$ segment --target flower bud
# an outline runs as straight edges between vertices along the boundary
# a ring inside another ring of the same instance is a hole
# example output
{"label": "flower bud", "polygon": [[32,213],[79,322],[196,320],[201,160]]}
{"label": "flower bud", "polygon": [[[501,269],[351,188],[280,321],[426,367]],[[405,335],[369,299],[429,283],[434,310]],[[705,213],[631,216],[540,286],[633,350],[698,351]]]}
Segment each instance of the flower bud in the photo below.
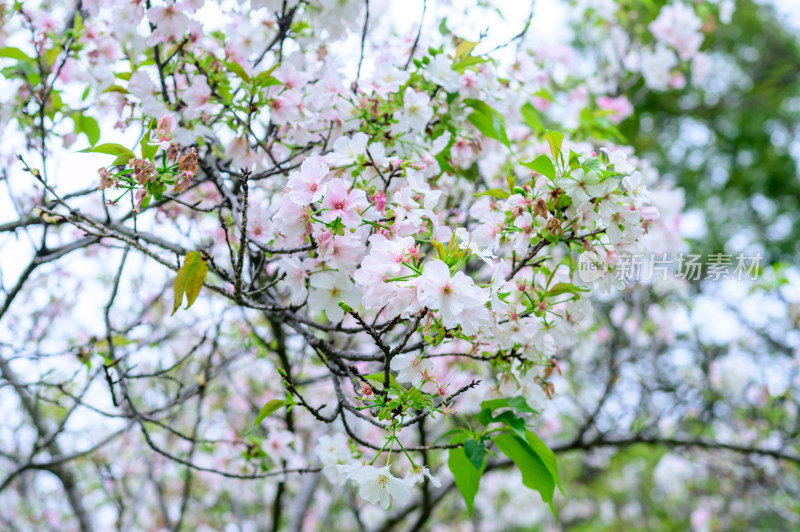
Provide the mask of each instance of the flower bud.
{"label": "flower bud", "polygon": [[373,203],[374,207],[380,212],[382,212],[386,206],[387,200],[386,195],[381,192],[375,192],[370,199]]}

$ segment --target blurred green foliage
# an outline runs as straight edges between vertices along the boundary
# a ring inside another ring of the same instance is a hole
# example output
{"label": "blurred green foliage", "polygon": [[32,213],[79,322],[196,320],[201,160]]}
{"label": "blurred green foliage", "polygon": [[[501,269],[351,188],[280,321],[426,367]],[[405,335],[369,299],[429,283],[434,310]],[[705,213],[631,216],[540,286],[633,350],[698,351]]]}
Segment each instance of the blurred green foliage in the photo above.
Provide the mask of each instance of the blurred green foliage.
{"label": "blurred green foliage", "polygon": [[769,262],[795,262],[800,254],[800,177],[797,172],[800,158],[800,45],[796,29],[789,28],[771,5],[762,5],[751,0],[739,0],[731,25],[719,25],[706,38],[703,49],[712,55],[712,73],[706,89],[657,93],[641,90],[641,82],[631,93],[638,112],[620,125],[620,129],[639,154],[655,162],[662,175],[671,178],[686,191],[687,208],[700,210],[705,214],[706,232],[692,241],[693,250],[699,253],[761,251]]}

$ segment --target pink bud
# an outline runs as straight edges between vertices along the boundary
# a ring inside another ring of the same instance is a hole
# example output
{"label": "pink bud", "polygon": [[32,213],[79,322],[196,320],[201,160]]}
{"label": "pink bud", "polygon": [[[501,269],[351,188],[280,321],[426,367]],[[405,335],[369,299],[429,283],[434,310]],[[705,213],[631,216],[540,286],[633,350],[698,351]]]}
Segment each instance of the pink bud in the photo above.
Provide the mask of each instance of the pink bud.
{"label": "pink bud", "polygon": [[387,198],[385,194],[381,192],[375,192],[370,199],[373,203],[374,207],[379,211],[382,212],[385,207],[387,202]]}
{"label": "pink bud", "polygon": [[326,230],[317,235],[316,239],[319,251],[321,255],[325,255],[332,248],[333,242],[333,234],[329,231]]}
{"label": "pink bud", "polygon": [[366,397],[370,398],[374,396],[374,392],[372,388],[367,384],[363,382],[361,384],[361,393]]}

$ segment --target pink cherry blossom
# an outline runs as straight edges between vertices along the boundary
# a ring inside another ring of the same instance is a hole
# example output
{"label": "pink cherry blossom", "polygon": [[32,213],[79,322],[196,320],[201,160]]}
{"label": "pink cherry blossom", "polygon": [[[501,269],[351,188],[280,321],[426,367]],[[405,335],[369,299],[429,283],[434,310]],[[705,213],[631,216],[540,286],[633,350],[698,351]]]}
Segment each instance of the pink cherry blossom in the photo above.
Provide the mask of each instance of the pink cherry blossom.
{"label": "pink cherry blossom", "polygon": [[326,187],[325,196],[322,202],[322,208],[325,209],[320,215],[321,219],[326,222],[330,222],[339,217],[346,227],[355,228],[361,223],[361,213],[366,209],[369,204],[364,191],[360,189],[349,190],[343,180],[339,178],[334,178],[327,183]]}
{"label": "pink cherry blossom", "polygon": [[475,334],[481,326],[487,326],[490,322],[489,312],[484,306],[488,299],[488,294],[482,289],[474,285],[473,280],[460,271],[451,277],[450,271],[446,264],[438,259],[426,263],[418,283],[417,290],[420,305],[439,311],[444,325],[450,329],[460,325],[465,334]]}
{"label": "pink cherry blossom", "polygon": [[300,170],[291,173],[287,185],[288,191],[288,198],[297,205],[303,206],[318,201],[322,198],[324,190],[323,185],[324,180],[329,170],[327,165],[318,158],[308,158],[302,164]]}

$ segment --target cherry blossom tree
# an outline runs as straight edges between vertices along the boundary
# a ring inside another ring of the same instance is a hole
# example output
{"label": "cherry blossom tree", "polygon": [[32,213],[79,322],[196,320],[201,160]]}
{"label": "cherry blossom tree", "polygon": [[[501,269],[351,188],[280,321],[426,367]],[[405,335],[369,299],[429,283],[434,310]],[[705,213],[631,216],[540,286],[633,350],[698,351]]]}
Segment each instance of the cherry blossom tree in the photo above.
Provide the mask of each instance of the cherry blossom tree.
{"label": "cherry blossom tree", "polygon": [[[580,1],[570,5],[572,43],[536,39],[537,4],[526,5],[521,19],[502,20],[506,6],[422,1],[410,28],[392,18],[400,3],[363,0],[135,1],[17,1],[4,7],[0,54],[5,168],[0,346],[0,401],[8,415],[0,425],[0,519],[8,529],[107,530],[513,530],[578,522],[590,483],[573,478],[575,463],[629,448],[659,449],[647,466],[669,497],[672,483],[709,482],[730,455],[757,462],[737,479],[762,469],[770,471],[757,487],[768,490],[798,458],[795,428],[777,428],[769,446],[718,435],[753,430],[760,421],[724,412],[758,391],[757,365],[746,354],[765,344],[791,353],[793,346],[741,315],[751,333],[729,352],[689,360],[680,353],[707,353],[713,343],[694,327],[674,325],[690,297],[686,280],[625,284],[625,259],[630,253],[684,251],[678,222],[683,206],[682,192],[628,147],[618,128],[646,93],[701,88],[714,71],[702,43],[718,24],[730,23],[733,1],[649,2]],[[780,271],[762,281],[758,298],[778,291]],[[796,366],[786,365],[788,388],[799,385]],[[789,507],[778,497],[768,501],[777,514]],[[712,456],[704,466],[691,453]],[[711,519],[695,511],[699,527]]]}

